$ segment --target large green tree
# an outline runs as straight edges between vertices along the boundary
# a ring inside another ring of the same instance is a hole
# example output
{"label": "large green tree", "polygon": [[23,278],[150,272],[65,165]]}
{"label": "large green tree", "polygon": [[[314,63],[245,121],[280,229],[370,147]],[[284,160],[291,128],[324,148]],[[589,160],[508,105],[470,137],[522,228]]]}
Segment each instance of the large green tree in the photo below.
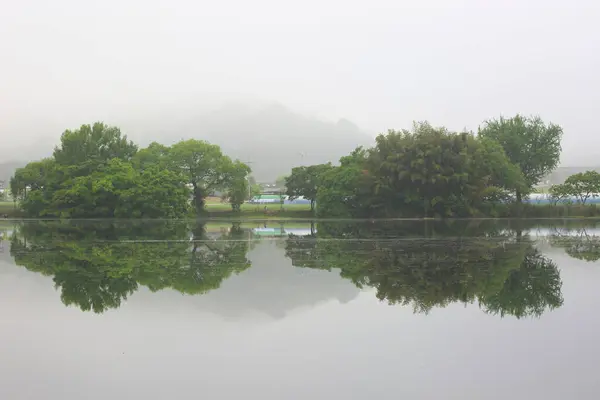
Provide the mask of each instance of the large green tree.
{"label": "large green tree", "polygon": [[247,166],[239,161],[235,161],[232,176],[228,185],[228,188],[224,196],[224,197],[231,205],[233,211],[241,211],[241,205],[246,201],[251,199],[254,195],[259,194],[255,191],[257,190],[256,185],[252,186],[248,174],[250,172]]}
{"label": "large green tree", "polygon": [[568,192],[572,195],[576,197],[581,204],[586,204],[588,199],[596,197],[600,192],[600,173],[591,170],[580,173],[574,174],[568,177],[561,187],[566,187]]}
{"label": "large green tree", "polygon": [[327,164],[323,164],[297,167],[293,168],[290,175],[285,178],[286,193],[290,200],[302,197],[310,201],[311,210],[314,210],[314,208],[318,190],[321,184],[322,175],[334,167],[329,163]]}
{"label": "large green tree", "polygon": [[171,164],[174,169],[184,175],[187,183],[192,186],[194,205],[198,213],[203,211],[206,197],[218,190],[226,190],[235,180],[241,174],[247,175],[251,172],[250,167],[243,163],[231,161],[231,158],[223,154],[219,146],[203,141],[191,139],[179,142],[172,146],[169,152]]}
{"label": "large green tree", "polygon": [[40,161],[32,162],[23,167],[16,170],[14,175],[10,181],[10,187],[12,195],[15,201],[19,201],[22,209],[28,216],[36,216],[43,215],[43,211],[47,209],[52,200],[52,195],[60,186],[60,180],[65,174],[56,163],[53,158],[47,158]]}
{"label": "large green tree", "polygon": [[78,130],[66,130],[61,137],[61,142],[59,146],[55,148],[53,155],[55,162],[62,166],[70,167],[70,173],[79,176],[88,174],[115,158],[126,161],[130,161],[137,151],[137,146],[132,142],[128,140],[126,135],[122,135],[119,128],[107,125],[98,121],[92,125],[82,125]]}
{"label": "large green tree", "polygon": [[340,218],[363,217],[377,211],[370,208],[372,196],[372,179],[366,169],[367,151],[360,146],[349,155],[340,159],[340,166],[332,167],[321,175],[321,184],[317,191],[316,201],[318,205],[317,214],[321,217],[335,217]]}
{"label": "large green tree", "polygon": [[[168,217],[176,218],[186,216],[188,209],[189,190],[185,185],[181,176],[174,172],[156,167],[138,171],[129,163],[118,159],[111,159],[104,167],[86,175],[69,177],[60,167],[49,176],[44,176],[44,185],[40,186],[26,174],[31,170],[38,171],[38,164],[32,163],[16,174],[14,180],[21,185],[25,184],[29,189],[21,203],[24,211],[30,216],[52,216],[64,218],[141,217],[147,218]],[[39,175],[34,174],[34,179]],[[51,167],[53,163],[47,163]]]}
{"label": "large green tree", "polygon": [[436,128],[426,122],[415,123],[412,130],[390,131],[385,135],[378,135],[374,149],[370,149],[366,164],[368,172],[374,180],[374,196],[377,200],[377,206],[391,216],[466,216],[476,214],[482,203],[490,194],[505,190],[515,190],[522,187],[522,177],[518,169],[511,164],[500,147],[488,140],[479,140],[469,132],[453,133],[442,127]]}
{"label": "large green tree", "polygon": [[558,125],[552,123],[546,124],[539,116],[529,117],[518,115],[512,118],[506,118],[492,119],[484,122],[483,126],[479,128],[479,136],[497,141],[503,148],[509,160],[520,168],[525,180],[525,188],[515,191],[517,201],[521,202],[524,195],[531,193],[534,186],[544,177],[558,166],[561,150],[561,141],[563,134],[563,129]]}
{"label": "large green tree", "polygon": [[161,144],[153,141],[148,147],[139,150],[132,159],[133,166],[137,169],[144,169],[154,167],[167,168],[171,168],[170,148]]}
{"label": "large green tree", "polygon": [[74,131],[66,131],[61,138],[61,144],[55,149],[53,157],[29,164],[15,172],[10,184],[14,196],[27,216],[34,217],[48,216],[65,218],[138,217],[150,218],[163,217],[184,217],[187,213],[190,194],[182,173],[168,164],[169,149],[155,143],[138,154],[137,147],[121,134],[118,128],[97,123],[92,126],[85,125]]}

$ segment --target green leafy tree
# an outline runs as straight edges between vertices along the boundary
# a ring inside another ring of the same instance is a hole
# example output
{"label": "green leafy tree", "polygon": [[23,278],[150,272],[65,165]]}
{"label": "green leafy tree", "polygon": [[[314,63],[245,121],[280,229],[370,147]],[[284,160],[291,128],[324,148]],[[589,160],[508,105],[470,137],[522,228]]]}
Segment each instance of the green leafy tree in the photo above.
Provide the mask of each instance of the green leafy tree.
{"label": "green leafy tree", "polygon": [[518,169],[511,164],[500,147],[491,141],[479,140],[469,132],[453,133],[444,128],[435,128],[426,122],[415,123],[412,130],[390,131],[385,135],[379,135],[376,140],[376,146],[368,151],[367,170],[373,181],[373,191],[378,207],[390,216],[404,215],[409,216],[467,216],[475,214],[487,197],[500,191],[521,188],[523,179]]}
{"label": "green leafy tree", "polygon": [[[42,190],[31,192],[23,203],[23,209],[33,216],[55,216],[63,218],[92,218],[115,217],[172,218],[185,217],[188,211],[189,190],[185,185],[181,176],[171,171],[162,169],[157,166],[141,171],[135,170],[130,163],[117,159],[112,159],[102,168],[90,174],[63,180],[54,191]],[[40,208],[33,208],[34,200],[39,204]],[[48,195],[49,199],[41,198],[38,202],[38,197]]]}
{"label": "green leafy tree", "polygon": [[189,212],[190,189],[186,186],[181,174],[168,170],[162,169],[159,164],[136,173],[134,184],[119,194],[119,201],[114,213],[115,217],[120,218],[179,218],[186,217]]}
{"label": "green leafy tree", "polygon": [[248,175],[250,171],[249,167],[245,164],[236,160],[232,172],[232,176],[228,185],[228,189],[223,198],[230,203],[233,211],[239,212],[243,203],[253,197],[253,192]]}
{"label": "green leafy tree", "polygon": [[46,216],[68,218],[137,217],[151,218],[166,217],[176,218],[186,216],[190,194],[180,171],[167,169],[166,158],[169,149],[157,144],[152,145],[138,156],[136,147],[124,137],[117,128],[97,123],[92,126],[86,125],[75,131],[66,131],[61,138],[61,145],[55,149],[53,157],[37,162],[33,162],[16,171],[11,181],[11,189],[26,215],[32,217]]}
{"label": "green leafy tree", "polygon": [[340,166],[333,167],[321,175],[321,186],[318,188],[316,201],[318,205],[317,211],[317,215],[321,217],[334,217],[341,218],[362,217],[377,211],[370,208],[371,198],[373,197],[372,188],[372,180],[366,168],[367,152],[361,146],[349,155],[340,159]]}
{"label": "green leafy tree", "polygon": [[311,210],[314,210],[314,208],[318,190],[321,185],[321,176],[327,171],[334,167],[329,163],[327,164],[323,164],[307,166],[304,166],[293,168],[291,173],[285,180],[286,193],[290,200],[293,200],[299,197],[303,197],[308,200],[310,200]]}
{"label": "green leafy tree", "polygon": [[551,203],[556,206],[559,202],[565,202],[569,197],[574,195],[573,186],[566,184],[555,184],[548,189],[549,199]]}
{"label": "green leafy tree", "polygon": [[220,147],[204,141],[194,140],[188,140],[179,142],[171,147],[170,152],[171,164],[175,170],[182,173],[186,178],[187,183],[192,186],[194,207],[198,213],[203,211],[206,197],[215,191],[225,189],[234,182],[241,169],[247,174],[251,171],[248,166],[240,162],[234,162],[227,156],[222,153]]}
{"label": "green leafy tree", "polygon": [[581,204],[585,205],[588,199],[596,197],[600,192],[600,173],[590,170],[585,172],[574,174],[568,177],[563,185],[573,196],[577,197]]}
{"label": "green leafy tree", "polygon": [[540,117],[525,117],[517,114],[515,117],[507,119],[503,117],[486,121],[479,130],[479,136],[497,141],[503,148],[509,160],[520,168],[525,180],[525,189],[515,190],[517,202],[521,202],[524,195],[532,193],[534,185],[558,166],[561,150],[561,142],[563,131],[559,125],[553,124],[545,124]]}
{"label": "green leafy tree", "polygon": [[65,174],[52,158],[47,158],[40,161],[28,163],[25,167],[17,169],[10,181],[10,186],[11,192],[15,201],[20,201],[21,207],[28,216],[42,216],[49,207],[52,201],[52,194],[60,185],[60,180]]}
{"label": "green leafy tree", "polygon": [[100,122],[90,125],[83,125],[78,129],[73,131],[67,130],[61,135],[61,144],[55,148],[53,155],[55,162],[62,166],[68,166],[70,170],[69,173],[73,176],[80,176],[89,174],[107,163],[111,160],[116,158],[125,161],[130,161],[137,151],[137,146],[127,139],[127,135],[122,135],[119,128],[109,126]]}
{"label": "green leafy tree", "polygon": [[133,156],[132,163],[135,168],[141,170],[154,167],[167,168],[171,168],[170,148],[156,142],[152,142],[148,147],[140,150]]}

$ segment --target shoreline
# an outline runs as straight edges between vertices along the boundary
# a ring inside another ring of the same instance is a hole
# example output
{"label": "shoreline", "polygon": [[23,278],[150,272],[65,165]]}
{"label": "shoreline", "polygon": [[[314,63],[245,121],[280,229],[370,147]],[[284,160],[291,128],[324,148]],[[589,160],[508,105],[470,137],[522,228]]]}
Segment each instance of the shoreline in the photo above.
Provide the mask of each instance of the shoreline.
{"label": "shoreline", "polygon": [[[452,217],[448,218],[434,217],[394,217],[382,218],[378,217],[358,218],[318,218],[308,205],[300,204],[284,205],[283,210],[279,204],[273,204],[257,206],[253,204],[244,204],[240,212],[232,211],[228,204],[208,203],[205,208],[205,214],[198,216],[190,216],[181,220],[197,220],[201,219],[231,221],[278,221],[362,221],[396,220],[417,221],[466,220],[474,220],[545,219],[584,219],[589,220],[600,219],[600,208],[593,204],[554,205],[546,204],[523,204],[521,213],[511,215],[511,205],[504,207],[500,206],[495,210],[497,215],[491,215],[467,217]],[[68,220],[72,218],[35,217],[26,217],[22,211],[14,206],[13,202],[0,202],[0,219],[9,220]],[[124,220],[172,220],[174,219],[150,218],[128,218]],[[110,220],[115,218],[73,218],[79,220]]]}

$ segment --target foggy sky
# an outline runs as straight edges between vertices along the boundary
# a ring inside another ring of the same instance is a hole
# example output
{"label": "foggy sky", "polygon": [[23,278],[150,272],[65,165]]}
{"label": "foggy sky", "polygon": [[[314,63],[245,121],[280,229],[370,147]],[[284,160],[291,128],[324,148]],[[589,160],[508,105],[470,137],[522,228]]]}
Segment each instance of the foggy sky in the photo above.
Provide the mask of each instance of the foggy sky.
{"label": "foggy sky", "polygon": [[0,8],[0,159],[20,159],[19,148],[56,141],[63,130],[99,120],[120,126],[126,134],[154,127],[168,129],[172,122],[212,108],[228,100],[281,102],[295,111],[326,120],[348,119],[373,135],[391,128],[409,128],[413,120],[425,120],[454,129],[475,129],[483,120],[502,114],[537,114],[564,127],[562,165],[598,165],[595,153],[600,141],[595,112],[600,103],[600,26],[593,26],[600,18],[600,3],[592,0],[559,1],[555,0],[409,0],[341,0],[292,2],[277,0],[236,0],[215,2],[184,0],[109,0],[97,1],[67,0],[2,0]]}

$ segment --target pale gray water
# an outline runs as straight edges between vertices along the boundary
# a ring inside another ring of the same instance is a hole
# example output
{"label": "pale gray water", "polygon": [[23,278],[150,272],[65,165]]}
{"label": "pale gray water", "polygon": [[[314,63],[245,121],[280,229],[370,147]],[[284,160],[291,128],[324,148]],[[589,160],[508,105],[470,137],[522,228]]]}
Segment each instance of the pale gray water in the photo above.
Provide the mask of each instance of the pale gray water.
{"label": "pale gray water", "polygon": [[[449,301],[446,306],[434,306],[427,312],[415,312],[414,303],[389,305],[387,300],[377,300],[375,288],[365,285],[360,289],[351,280],[341,277],[339,269],[328,270],[311,266],[326,267],[321,260],[303,268],[294,267],[288,255],[306,254],[302,246],[312,246],[319,237],[304,237],[292,242],[285,238],[254,238],[245,257],[252,265],[224,279],[218,287],[198,294],[184,294],[169,288],[152,292],[142,283],[118,305],[96,313],[82,310],[78,302],[65,306],[61,300],[61,287],[55,288],[54,276],[33,271],[37,261],[23,261],[24,247],[17,251],[16,241],[25,238],[29,247],[36,239],[45,249],[26,247],[42,260],[72,251],[77,236],[29,234],[17,226],[12,240],[3,241],[0,260],[0,399],[338,399],[567,399],[596,399],[600,394],[597,366],[600,359],[600,261],[583,261],[566,254],[560,243],[550,243],[547,232],[541,237],[524,233],[543,258],[553,262],[562,282],[559,288],[563,303],[553,308],[546,305],[538,315],[515,316],[485,313],[480,301]],[[338,239],[346,244],[345,254],[335,254],[326,262],[333,263],[343,256],[370,259],[358,237]],[[451,253],[457,238],[417,236],[418,247],[440,242],[439,257]],[[93,280],[115,275],[115,271],[93,275],[83,262],[68,272],[88,281],[74,285],[89,289]],[[417,293],[422,300],[445,282],[439,281],[426,290],[406,284],[401,293]],[[71,255],[98,248],[99,239],[82,238]],[[390,282],[399,272],[380,268],[369,278]],[[142,282],[136,269],[153,268],[139,261],[133,271],[122,274]],[[68,266],[62,257],[61,264],[50,267],[57,277]],[[487,288],[495,278],[486,279],[472,286]],[[385,246],[393,238],[388,231],[379,246]],[[474,269],[467,268],[461,279],[470,280]],[[412,277],[434,269],[420,269],[407,273]],[[418,254],[403,247],[393,254]],[[492,235],[484,243],[498,242],[497,236]],[[474,241],[478,237],[471,235],[462,241]],[[453,263],[444,263],[441,268],[453,268]],[[454,296],[453,290],[445,289],[444,293]],[[41,233],[54,229],[45,225]]]}

